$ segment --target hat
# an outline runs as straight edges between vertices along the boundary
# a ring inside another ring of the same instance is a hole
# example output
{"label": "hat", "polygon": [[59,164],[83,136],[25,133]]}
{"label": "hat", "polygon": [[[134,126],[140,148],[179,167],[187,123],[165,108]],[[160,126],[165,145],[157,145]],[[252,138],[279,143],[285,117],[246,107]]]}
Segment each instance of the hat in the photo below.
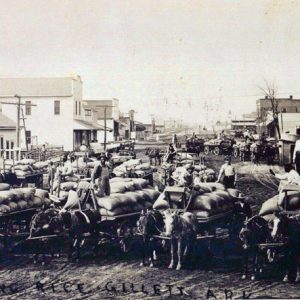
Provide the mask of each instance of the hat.
{"label": "hat", "polygon": [[224,161],[230,161],[230,158],[229,157],[225,157]]}

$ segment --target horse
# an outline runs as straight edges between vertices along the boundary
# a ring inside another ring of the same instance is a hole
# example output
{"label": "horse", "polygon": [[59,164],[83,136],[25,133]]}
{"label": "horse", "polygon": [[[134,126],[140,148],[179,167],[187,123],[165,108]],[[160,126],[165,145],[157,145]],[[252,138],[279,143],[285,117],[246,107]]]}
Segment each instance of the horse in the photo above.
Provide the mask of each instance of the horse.
{"label": "horse", "polygon": [[60,253],[60,249],[59,248],[60,244],[56,239],[55,243],[54,240],[47,239],[48,236],[54,235],[62,232],[58,232],[52,229],[49,225],[51,219],[59,214],[59,208],[51,207],[47,209],[42,208],[42,210],[37,212],[32,218],[30,224],[30,228],[28,240],[33,238],[44,237],[40,240],[37,240],[35,249],[34,260],[34,264],[38,263],[38,258],[39,254],[42,254],[42,263],[44,266],[45,262],[46,251],[50,251],[52,258],[57,251],[59,257]]}
{"label": "horse", "polygon": [[[86,239],[89,238],[95,242],[97,239],[98,228],[97,224],[101,217],[99,211],[92,209],[88,209],[83,211],[79,210],[69,211],[61,211],[51,219],[49,223],[49,227],[55,232],[66,232],[69,237],[69,253],[68,258],[72,261],[74,250],[76,255],[75,258],[77,262],[81,256],[80,249],[83,245]],[[94,255],[96,256],[98,251],[97,242],[94,246]]]}
{"label": "horse", "polygon": [[257,215],[252,217],[246,221],[244,226],[241,230],[239,234],[239,239],[241,240],[244,253],[243,261],[244,265],[243,276],[242,274],[242,279],[246,279],[248,272],[248,266],[249,256],[251,255],[253,256],[252,265],[253,273],[251,277],[251,281],[256,279],[257,268],[261,274],[262,272],[264,253],[262,253],[258,246],[258,244],[267,242],[272,240],[272,239],[268,223],[265,219]]}
{"label": "horse", "polygon": [[152,148],[148,148],[147,147],[145,155],[146,154],[149,158],[151,166],[152,164],[153,166],[153,160],[154,162],[155,167],[158,163],[159,166],[161,164],[161,160],[162,154],[161,156],[159,148],[155,148],[151,149]]}
{"label": "horse", "polygon": [[185,258],[189,249],[196,240],[197,228],[197,220],[195,215],[189,212],[186,212],[181,215],[179,215],[178,211],[172,212],[168,211],[164,211],[165,235],[170,238],[171,246],[171,260],[170,264],[168,268],[171,269],[174,267],[174,259],[175,243],[177,240],[177,252],[178,260],[176,270],[180,270],[182,266],[182,249],[184,249],[183,255]]}
{"label": "horse", "polygon": [[300,282],[300,236],[299,238],[300,230],[300,214],[292,216],[290,216],[280,211],[275,213],[275,217],[273,223],[273,229],[271,234],[273,239],[277,240],[278,238],[282,238],[287,241],[286,249],[285,253],[285,257],[287,264],[285,264],[287,267],[285,271],[285,275],[282,282],[289,282],[289,272],[292,266],[297,266],[297,271],[295,280],[296,284]]}
{"label": "horse", "polygon": [[164,225],[163,216],[159,211],[155,210],[149,210],[145,211],[142,211],[138,221],[137,222],[137,226],[139,234],[141,234],[143,243],[142,258],[141,266],[146,266],[145,260],[147,255],[150,255],[150,267],[154,267],[154,262],[157,258],[156,253],[156,248],[155,240],[152,235],[160,235],[163,230]]}

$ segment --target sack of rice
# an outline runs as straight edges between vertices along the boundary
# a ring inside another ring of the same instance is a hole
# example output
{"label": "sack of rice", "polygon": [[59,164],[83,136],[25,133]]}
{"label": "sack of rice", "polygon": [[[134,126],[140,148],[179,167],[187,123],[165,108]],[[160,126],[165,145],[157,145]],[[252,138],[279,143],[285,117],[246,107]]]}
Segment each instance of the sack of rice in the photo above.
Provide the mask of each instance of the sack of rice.
{"label": "sack of rice", "polygon": [[0,207],[0,214],[5,214],[10,212],[10,207],[7,205],[1,204]]}
{"label": "sack of rice", "polygon": [[24,210],[28,208],[28,204],[27,201],[22,200],[17,202],[18,210]]}
{"label": "sack of rice", "polygon": [[150,163],[143,163],[141,164],[136,166],[135,169],[136,170],[146,170],[150,169]]}
{"label": "sack of rice", "polygon": [[269,199],[263,203],[261,208],[259,212],[259,215],[262,216],[269,214],[271,214],[275,212],[279,211],[278,204],[278,195],[275,196]]}
{"label": "sack of rice", "polygon": [[239,198],[240,194],[243,194],[237,189],[228,188],[227,191],[229,193],[231,197],[235,198]]}
{"label": "sack of rice", "polygon": [[85,191],[89,189],[90,185],[90,183],[86,181],[82,181],[78,182],[78,183],[76,187],[76,190],[85,190]]}
{"label": "sack of rice", "polygon": [[59,198],[63,201],[67,200],[69,195],[69,192],[67,191],[60,191],[59,194]]}
{"label": "sack of rice", "polygon": [[110,184],[111,192],[113,194],[121,193],[125,193],[127,189],[126,190],[125,182],[114,182]]}
{"label": "sack of rice", "polygon": [[29,171],[16,170],[15,173],[17,177],[24,177],[31,174],[30,173]]}
{"label": "sack of rice", "polygon": [[15,167],[15,171],[22,171],[24,172],[31,171],[31,167],[30,169],[29,165],[16,165]]}
{"label": "sack of rice", "polygon": [[69,182],[65,182],[61,183],[60,188],[61,186],[61,189],[65,191],[69,191],[73,189],[74,187],[74,182],[68,181]]}
{"label": "sack of rice", "polygon": [[10,210],[10,212],[13,212],[18,210],[18,206],[17,203],[13,202],[9,202],[7,205],[9,206]]}
{"label": "sack of rice", "polygon": [[274,220],[275,216],[272,212],[272,214],[269,214],[262,216],[268,223],[272,223]]}
{"label": "sack of rice", "polygon": [[23,194],[23,200],[28,201],[28,200],[32,200],[35,194],[36,189],[34,188],[19,188],[15,189],[17,191],[21,191]]}
{"label": "sack of rice", "polygon": [[41,200],[45,200],[44,199],[49,197],[49,195],[48,191],[41,189],[36,189],[34,197],[37,197],[41,199]]}
{"label": "sack of rice", "polygon": [[148,201],[144,201],[142,204],[144,209],[150,209],[154,206],[153,205],[152,203]]}
{"label": "sack of rice", "polygon": [[210,197],[212,200],[216,202],[218,211],[226,211],[228,208],[230,204],[228,204],[228,198],[225,199],[223,196],[217,195],[219,194],[215,192],[211,192],[213,193],[210,193]]}
{"label": "sack of rice", "polygon": [[17,165],[31,165],[35,163],[36,161],[33,159],[23,159],[21,160],[16,162]]}
{"label": "sack of rice", "polygon": [[[31,202],[31,205],[34,207],[40,207],[42,206],[44,202],[43,199],[39,198],[41,197],[36,197],[36,195]],[[29,202],[28,203],[29,205]]]}
{"label": "sack of rice", "polygon": [[205,194],[198,196],[197,195],[191,204],[190,208],[191,210],[210,211],[217,211],[218,209],[216,201],[210,197],[210,193],[205,193]]}
{"label": "sack of rice", "polygon": [[134,204],[135,202],[135,200],[128,197],[125,192],[125,194],[110,194],[110,196],[102,197],[97,197],[97,202],[99,206],[104,208],[110,211],[115,209],[119,207],[122,207]]}
{"label": "sack of rice", "polygon": [[165,196],[163,192],[157,199],[154,203],[153,205],[153,209],[160,210],[165,210],[169,208],[169,204],[167,200],[165,200]]}
{"label": "sack of rice", "polygon": [[100,215],[107,216],[116,216],[126,214],[131,212],[131,209],[129,207],[125,206],[124,207],[120,207],[116,208],[113,210],[108,210],[104,208],[100,208]]}
{"label": "sack of rice", "polygon": [[140,197],[144,200],[142,200],[143,202],[147,201],[152,203],[152,199],[149,194],[144,193],[144,191],[142,190],[137,190],[136,193],[140,195]]}
{"label": "sack of rice", "polygon": [[135,191],[136,189],[135,185],[133,181],[129,182],[125,182],[124,184],[124,188],[125,186],[126,191]]}
{"label": "sack of rice", "polygon": [[208,182],[210,183],[206,182],[208,183],[203,183],[199,186],[202,188],[205,187],[209,188],[211,192],[215,191],[216,190],[225,190],[225,186],[223,184],[214,182]]}
{"label": "sack of rice", "polygon": [[150,198],[150,202],[154,203],[159,196],[160,194],[159,192],[152,188],[146,188],[142,190],[145,196]]}
{"label": "sack of rice", "polygon": [[15,200],[15,196],[13,192],[12,191],[14,190],[10,190],[8,191],[0,191],[0,204],[4,204]]}
{"label": "sack of rice", "polygon": [[233,207],[233,203],[234,203],[233,199],[227,191],[222,191],[218,190],[214,192],[213,193],[223,198],[223,205],[227,206],[229,209],[229,207]]}
{"label": "sack of rice", "polygon": [[71,208],[75,208],[79,207],[79,198],[77,192],[76,192],[72,190],[71,189],[68,193],[68,197],[67,201],[64,206],[63,209],[67,210]]}
{"label": "sack of rice", "polygon": [[110,184],[117,182],[129,182],[133,180],[130,178],[115,177],[110,179]]}
{"label": "sack of rice", "polygon": [[11,189],[13,190],[9,190],[14,194],[14,197],[15,201],[23,200],[24,198],[24,192],[22,190],[16,189]]}
{"label": "sack of rice", "polygon": [[6,183],[0,183],[0,191],[5,191],[10,190],[10,185]]}
{"label": "sack of rice", "polygon": [[137,166],[142,164],[142,160],[140,159],[131,159],[123,163],[123,166],[130,168],[135,168]]}

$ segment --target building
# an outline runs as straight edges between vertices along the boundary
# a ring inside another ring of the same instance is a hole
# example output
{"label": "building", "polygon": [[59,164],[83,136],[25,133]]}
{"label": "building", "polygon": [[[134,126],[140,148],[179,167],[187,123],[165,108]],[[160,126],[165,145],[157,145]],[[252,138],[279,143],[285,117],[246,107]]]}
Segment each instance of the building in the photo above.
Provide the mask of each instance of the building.
{"label": "building", "polygon": [[2,103],[16,103],[15,95],[19,95],[21,98],[23,114],[25,118],[25,127],[21,133],[20,146],[25,149],[25,135],[29,145],[38,145],[47,144],[55,146],[64,146],[64,150],[70,151],[78,149],[82,144],[89,145],[90,141],[97,139],[97,131],[103,129],[100,125],[93,121],[93,113],[91,110],[91,116],[86,115],[83,108],[82,91],[82,81],[79,75],[71,77],[47,78],[10,78],[0,79],[0,98],[2,113],[17,123],[17,106]]}
{"label": "building", "polygon": [[[300,126],[300,112],[298,113],[280,113],[278,116],[279,129],[281,134],[281,138],[282,138],[287,134],[296,135],[296,131]],[[269,137],[279,138],[278,135],[271,113],[269,113],[269,114],[266,121],[266,125]]]}
{"label": "building", "polygon": [[243,119],[239,119],[231,120],[231,129],[236,131],[240,131],[246,129],[256,132],[257,125],[256,123],[256,119],[254,118],[241,118]]}
{"label": "building", "polygon": [[136,132],[137,130],[135,120],[135,111],[133,110],[129,110],[129,111],[127,114],[123,113],[120,115],[121,125],[122,125],[120,133],[123,140],[124,139],[137,139]]}
{"label": "building", "polygon": [[[5,159],[12,159],[13,157],[13,149],[16,143],[16,123],[12,120],[7,117],[0,112],[0,156],[1,158],[2,154]],[[3,166],[0,166],[0,170],[1,168]]]}

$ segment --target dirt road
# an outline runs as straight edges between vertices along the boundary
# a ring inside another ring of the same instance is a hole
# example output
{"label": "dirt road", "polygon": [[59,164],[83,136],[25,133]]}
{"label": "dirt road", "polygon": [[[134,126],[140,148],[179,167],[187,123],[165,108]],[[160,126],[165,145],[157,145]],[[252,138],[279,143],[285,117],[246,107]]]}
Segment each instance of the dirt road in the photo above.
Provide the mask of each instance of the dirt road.
{"label": "dirt road", "polygon": [[[154,268],[139,266],[140,261],[137,253],[129,255],[120,254],[117,250],[109,245],[102,249],[102,254],[96,259],[86,257],[78,263],[68,263],[66,257],[52,259],[46,266],[34,265],[31,258],[25,256],[15,257],[2,263],[0,273],[0,293],[1,299],[168,299],[212,299],[239,298],[295,298],[300,297],[299,286],[294,284],[282,284],[281,279],[282,275],[281,264],[268,267],[258,281],[241,280],[241,267],[240,258],[234,251],[234,245],[230,244],[224,239],[220,239],[213,247],[214,257],[211,266],[207,265],[205,260],[200,260],[198,265],[186,266],[180,271],[171,270],[167,269],[169,257],[166,253],[160,257]],[[272,177],[267,175],[268,167],[262,166],[254,167],[248,163],[235,165],[240,172],[238,186],[243,192],[253,197],[257,208],[263,201],[276,194],[276,183]],[[207,161],[209,166],[218,169],[221,163],[221,159],[216,160]],[[223,249],[228,250],[225,259]]]}

